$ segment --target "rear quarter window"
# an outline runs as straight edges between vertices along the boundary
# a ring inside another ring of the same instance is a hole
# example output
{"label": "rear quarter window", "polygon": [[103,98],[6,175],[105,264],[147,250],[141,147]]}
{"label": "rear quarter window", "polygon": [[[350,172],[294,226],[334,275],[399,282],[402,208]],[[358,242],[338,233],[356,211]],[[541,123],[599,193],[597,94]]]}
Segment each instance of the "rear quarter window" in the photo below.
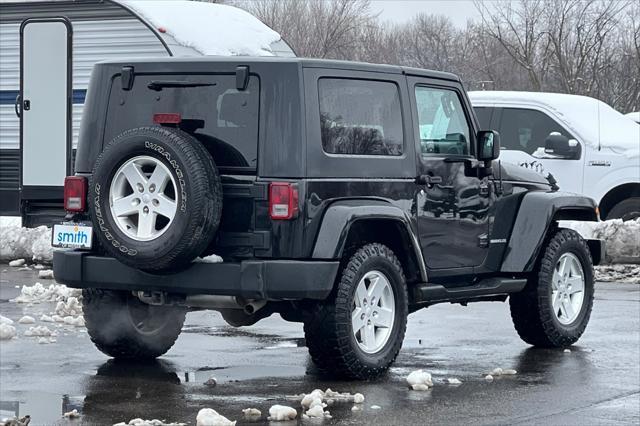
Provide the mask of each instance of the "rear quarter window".
{"label": "rear quarter window", "polygon": [[404,137],[399,91],[395,83],[382,81],[330,78],[322,78],[317,81],[320,107],[321,138],[323,150],[329,154],[391,156],[399,156],[403,154]]}
{"label": "rear quarter window", "polygon": [[[235,74],[222,75],[136,75],[133,87],[130,91],[121,90],[119,78],[114,79],[109,103],[105,133],[105,144],[126,130],[143,126],[153,126],[153,115],[157,113],[179,113],[187,130],[203,143],[222,172],[256,171],[257,163],[260,82],[257,76],[251,76],[246,90],[240,92],[236,88]],[[162,87],[159,91],[157,82],[185,82],[198,84],[194,87]]]}

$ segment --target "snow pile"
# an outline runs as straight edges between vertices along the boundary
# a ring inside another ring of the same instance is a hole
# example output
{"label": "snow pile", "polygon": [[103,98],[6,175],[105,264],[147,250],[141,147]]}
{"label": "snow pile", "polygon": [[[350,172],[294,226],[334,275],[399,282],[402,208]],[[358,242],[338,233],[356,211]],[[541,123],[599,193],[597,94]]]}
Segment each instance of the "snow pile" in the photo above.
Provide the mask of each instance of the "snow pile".
{"label": "snow pile", "polygon": [[73,409],[72,411],[64,413],[63,416],[65,418],[73,419],[74,418],[78,418],[80,417],[80,413],[76,410],[78,409]]}
{"label": "snow pile", "polygon": [[251,56],[273,56],[271,44],[280,40],[280,35],[264,24],[258,19],[246,11],[227,5],[182,1],[148,1],[126,1],[125,3],[139,13],[155,27],[162,28],[181,45],[193,48],[204,55],[211,55],[232,56],[236,55]]}
{"label": "snow pile", "polygon": [[9,266],[14,267],[20,267],[24,265],[25,265],[26,262],[25,259],[20,258],[22,259],[16,259],[9,262]]}
{"label": "snow pile", "polygon": [[69,288],[63,285],[52,284],[46,287],[37,281],[33,286],[23,286],[20,295],[10,301],[18,303],[36,303],[68,301],[72,296],[76,298],[81,296],[81,290]]}
{"label": "snow pile", "polygon": [[127,423],[123,422],[112,425],[115,426],[186,426],[186,423],[166,423],[163,421],[157,419],[149,420],[145,420],[140,418],[136,418],[131,420]]}
{"label": "snow pile", "polygon": [[214,410],[210,408],[204,408],[199,411],[196,420],[196,426],[234,426],[236,423],[236,421],[231,421],[225,417],[221,415]]}
{"label": "snow pile", "polygon": [[560,226],[572,229],[580,233],[583,238],[588,239],[601,239],[605,241],[606,261],[614,263],[640,263],[640,218],[624,222],[620,219],[615,219],[599,222],[564,221],[560,222]]}
{"label": "snow pile", "polygon": [[297,412],[294,408],[286,406],[278,405],[273,405],[269,410],[269,414],[268,421],[285,421],[294,420],[297,416]]}
{"label": "snow pile", "polygon": [[57,337],[58,333],[49,329],[48,327],[44,326],[31,326],[28,330],[24,332],[24,335],[28,337]]}
{"label": "snow pile", "polygon": [[0,315],[0,324],[5,324],[9,325],[13,324],[14,321],[9,318],[2,315]]}
{"label": "snow pile", "polygon": [[517,371],[513,369],[505,369],[498,367],[492,370],[489,374],[490,375],[494,377],[498,376],[507,375],[513,375],[517,374]]}
{"label": "snow pile", "polygon": [[454,385],[458,385],[462,384],[462,381],[456,378],[447,378],[446,381],[449,384]]}
{"label": "snow pile", "polygon": [[223,263],[223,258],[217,255],[213,254],[203,258],[199,257],[192,262],[197,263]]}
{"label": "snow pile", "polygon": [[3,322],[1,323],[0,324],[0,340],[9,340],[15,337],[16,335],[16,328],[14,327],[8,323]]}
{"label": "snow pile", "polygon": [[40,270],[38,273],[38,278],[45,279],[52,279],[54,278],[53,271],[54,270],[48,269],[44,270]]}
{"label": "snow pile", "polygon": [[640,265],[620,264],[615,265],[600,265],[595,267],[596,280],[606,282],[624,282],[640,284]]}
{"label": "snow pile", "polygon": [[432,379],[431,374],[425,371],[421,370],[416,370],[409,374],[406,380],[410,387],[414,390],[421,391],[425,391],[434,386]]}
{"label": "snow pile", "polygon": [[301,404],[303,408],[303,418],[331,418],[330,412],[323,409],[327,407],[327,404],[323,402],[328,393],[337,394],[329,389],[328,388],[326,393],[319,389],[316,389],[308,394],[304,395],[301,401]]}
{"label": "snow pile", "polygon": [[35,319],[33,317],[25,315],[26,316],[24,316],[18,320],[18,323],[23,324],[33,324],[35,323]]}
{"label": "snow pile", "polygon": [[35,261],[46,262],[51,262],[53,254],[51,243],[51,230],[45,226],[41,226],[36,228],[24,228],[17,226],[2,226],[0,229],[0,260],[12,260],[22,258],[29,258]]}
{"label": "snow pile", "polygon": [[262,415],[261,411],[255,408],[248,408],[242,410],[245,419],[254,421],[259,419]]}

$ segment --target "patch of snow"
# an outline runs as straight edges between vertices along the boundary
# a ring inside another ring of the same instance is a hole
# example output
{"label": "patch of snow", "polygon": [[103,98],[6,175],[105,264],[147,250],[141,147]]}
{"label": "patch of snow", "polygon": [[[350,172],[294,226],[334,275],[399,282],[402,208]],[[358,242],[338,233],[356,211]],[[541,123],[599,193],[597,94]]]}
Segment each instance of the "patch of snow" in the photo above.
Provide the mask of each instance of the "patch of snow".
{"label": "patch of snow", "polygon": [[59,334],[55,331],[50,330],[47,326],[36,326],[34,327],[29,327],[29,329],[23,333],[25,334],[23,335],[30,337],[54,337],[58,335]]}
{"label": "patch of snow", "polygon": [[131,420],[127,423],[123,422],[112,425],[115,426],[186,426],[186,423],[166,423],[163,421],[157,419],[149,420],[145,420],[140,418],[136,418]]}
{"label": "patch of snow", "polygon": [[18,323],[23,324],[33,324],[37,321],[34,320],[36,319],[30,316],[26,315],[24,316],[18,320]]}
{"label": "patch of snow", "polygon": [[252,420],[256,420],[262,416],[262,415],[261,411],[255,408],[248,408],[242,410],[243,414],[246,419]]}
{"label": "patch of snow", "polygon": [[61,300],[57,302],[55,310],[55,314],[63,317],[67,317],[69,316],[74,317],[82,315],[82,306],[77,297],[73,296],[69,296],[65,302],[65,300]]}
{"label": "patch of snow", "polygon": [[0,322],[0,340],[9,340],[15,337],[16,335],[16,328],[13,326],[7,323],[2,322],[1,324]]}
{"label": "patch of snow", "polygon": [[212,377],[210,378],[204,382],[204,385],[212,387],[214,387],[217,385],[217,381],[216,378]]}
{"label": "patch of snow", "polygon": [[54,322],[54,320],[51,316],[44,314],[40,316],[40,321],[45,322]]}
{"label": "patch of snow", "polygon": [[447,378],[447,383],[453,385],[458,385],[463,384],[461,383],[463,382],[456,378]]}
{"label": "patch of snow", "polygon": [[422,370],[416,370],[409,374],[406,380],[410,387],[414,390],[421,391],[428,390],[429,387],[433,387],[432,377],[430,373]]}
{"label": "patch of snow", "polygon": [[503,369],[499,367],[495,368],[494,368],[489,374],[493,376],[499,376],[503,374]]}
{"label": "patch of snow", "polygon": [[500,367],[497,367],[492,370],[488,375],[488,376],[492,376],[492,379],[497,376],[508,375],[513,375],[517,374],[517,371],[513,369],[504,369]]}
{"label": "patch of snow", "polygon": [[513,369],[503,369],[503,375],[515,375],[517,374],[517,370]]}
{"label": "patch of snow", "polygon": [[640,284],[640,265],[622,264],[617,264],[615,265],[601,265],[595,266],[596,281],[611,282],[623,282]]}
{"label": "patch of snow", "polygon": [[51,263],[53,255],[53,250],[50,243],[51,239],[51,229],[45,226],[41,226],[36,228],[24,228],[16,226],[4,226],[0,228],[0,260],[9,260],[30,258],[34,261]]}
{"label": "patch of snow", "polygon": [[614,219],[601,222],[562,221],[558,224],[562,227],[572,229],[578,232],[584,239],[601,239],[605,241],[606,261],[610,263],[640,263],[640,222],[640,218],[633,220],[629,220],[625,222],[620,219]]}
{"label": "patch of snow", "polygon": [[362,410],[361,406],[355,405],[351,408],[351,411],[355,412],[356,411],[360,411]]}
{"label": "patch of snow", "polygon": [[232,426],[236,424],[236,421],[232,421],[221,415],[214,410],[210,408],[202,408],[198,413],[196,420],[196,426]]}
{"label": "patch of snow", "polygon": [[0,315],[0,324],[6,324],[10,325],[13,324],[14,321],[7,317]]}
{"label": "patch of snow", "polygon": [[353,402],[357,404],[359,404],[363,403],[365,399],[364,395],[360,393],[356,393],[353,397]]}
{"label": "patch of snow", "polygon": [[45,279],[54,279],[53,270],[49,269],[46,270],[40,270],[38,273],[38,278]]}
{"label": "patch of snow", "polygon": [[268,421],[285,421],[294,420],[297,416],[297,412],[294,408],[287,406],[277,405],[273,405],[269,410],[269,416]]}
{"label": "patch of snow", "polygon": [[33,286],[23,286],[20,295],[10,301],[18,303],[34,303],[55,302],[68,300],[71,297],[78,297],[83,293],[78,289],[72,289],[62,285],[52,284],[46,287],[37,281]]}
{"label": "patch of snow", "polygon": [[253,56],[274,56],[271,44],[280,40],[281,36],[248,12],[228,5],[204,3],[185,1],[128,1],[123,2],[139,13],[156,28],[164,28],[167,34],[173,37],[179,45],[193,48],[204,55],[211,55],[232,56],[236,55]]}
{"label": "patch of snow", "polygon": [[72,411],[64,413],[63,416],[63,417],[71,419],[80,417],[80,413],[76,410],[78,409],[73,409]]}
{"label": "patch of snow", "polygon": [[46,266],[42,264],[37,264],[32,267],[37,270],[41,270],[46,269]]}
{"label": "patch of snow", "polygon": [[213,254],[203,258],[199,257],[192,262],[197,263],[223,263],[223,258],[217,255]]}
{"label": "patch of snow", "polygon": [[306,411],[305,415],[309,417],[310,418],[325,418],[325,417],[329,418],[331,417],[329,411],[324,411],[324,408],[320,405],[313,405],[310,409]]}
{"label": "patch of snow", "polygon": [[26,261],[25,260],[25,259],[20,258],[22,259],[19,259],[13,260],[9,262],[9,266],[14,267],[20,267],[24,265]]}
{"label": "patch of snow", "polygon": [[571,350],[567,348],[566,350],[565,348],[563,352],[566,353],[571,353]]}
{"label": "patch of snow", "polygon": [[370,408],[374,410],[378,410],[382,408],[381,406],[375,405],[371,405]]}
{"label": "patch of snow", "polygon": [[493,376],[489,374],[490,375],[486,375],[485,378],[486,381],[492,381],[494,380]]}

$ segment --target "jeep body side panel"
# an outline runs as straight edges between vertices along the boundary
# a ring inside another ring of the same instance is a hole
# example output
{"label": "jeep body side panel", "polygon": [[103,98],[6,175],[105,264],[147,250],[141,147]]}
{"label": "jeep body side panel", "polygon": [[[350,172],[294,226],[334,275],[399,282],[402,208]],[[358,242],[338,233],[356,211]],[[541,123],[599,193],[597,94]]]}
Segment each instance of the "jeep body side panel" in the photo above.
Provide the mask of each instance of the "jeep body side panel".
{"label": "jeep body side panel", "polygon": [[558,213],[563,213],[560,219],[576,219],[597,221],[597,216],[595,211],[596,203],[590,198],[563,192],[549,192],[535,191],[524,194],[511,234],[502,266],[500,271],[512,273],[528,272],[532,270],[545,239],[546,235],[554,220],[558,218]]}

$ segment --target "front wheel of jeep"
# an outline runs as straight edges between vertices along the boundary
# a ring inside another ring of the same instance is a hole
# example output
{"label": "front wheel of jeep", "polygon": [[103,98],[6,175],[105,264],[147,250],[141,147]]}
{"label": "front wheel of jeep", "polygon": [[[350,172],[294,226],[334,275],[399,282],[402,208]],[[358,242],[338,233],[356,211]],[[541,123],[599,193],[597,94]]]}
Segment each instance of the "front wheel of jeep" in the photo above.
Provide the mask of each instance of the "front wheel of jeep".
{"label": "front wheel of jeep", "polygon": [[310,317],[306,319],[304,326],[306,341],[312,360],[321,370],[347,378],[358,379],[373,379],[383,374],[398,355],[405,335],[408,311],[406,280],[401,265],[392,250],[382,244],[374,243],[364,246],[355,252],[341,269],[335,294],[328,299],[316,305]]}
{"label": "front wheel of jeep", "polygon": [[186,315],[186,309],[172,306],[155,306],[143,303],[129,292],[95,289],[84,289],[83,294],[83,309],[86,327],[91,340],[99,350],[109,356],[119,359],[152,359],[161,356],[171,348],[180,334]]}
{"label": "front wheel of jeep", "polygon": [[514,325],[522,340],[534,346],[547,347],[565,347],[574,344],[582,335],[589,321],[594,297],[594,273],[591,255],[586,243],[577,232],[567,229],[559,229],[549,238],[538,262],[536,272],[529,280],[525,289],[521,292],[510,296],[510,309]]}

